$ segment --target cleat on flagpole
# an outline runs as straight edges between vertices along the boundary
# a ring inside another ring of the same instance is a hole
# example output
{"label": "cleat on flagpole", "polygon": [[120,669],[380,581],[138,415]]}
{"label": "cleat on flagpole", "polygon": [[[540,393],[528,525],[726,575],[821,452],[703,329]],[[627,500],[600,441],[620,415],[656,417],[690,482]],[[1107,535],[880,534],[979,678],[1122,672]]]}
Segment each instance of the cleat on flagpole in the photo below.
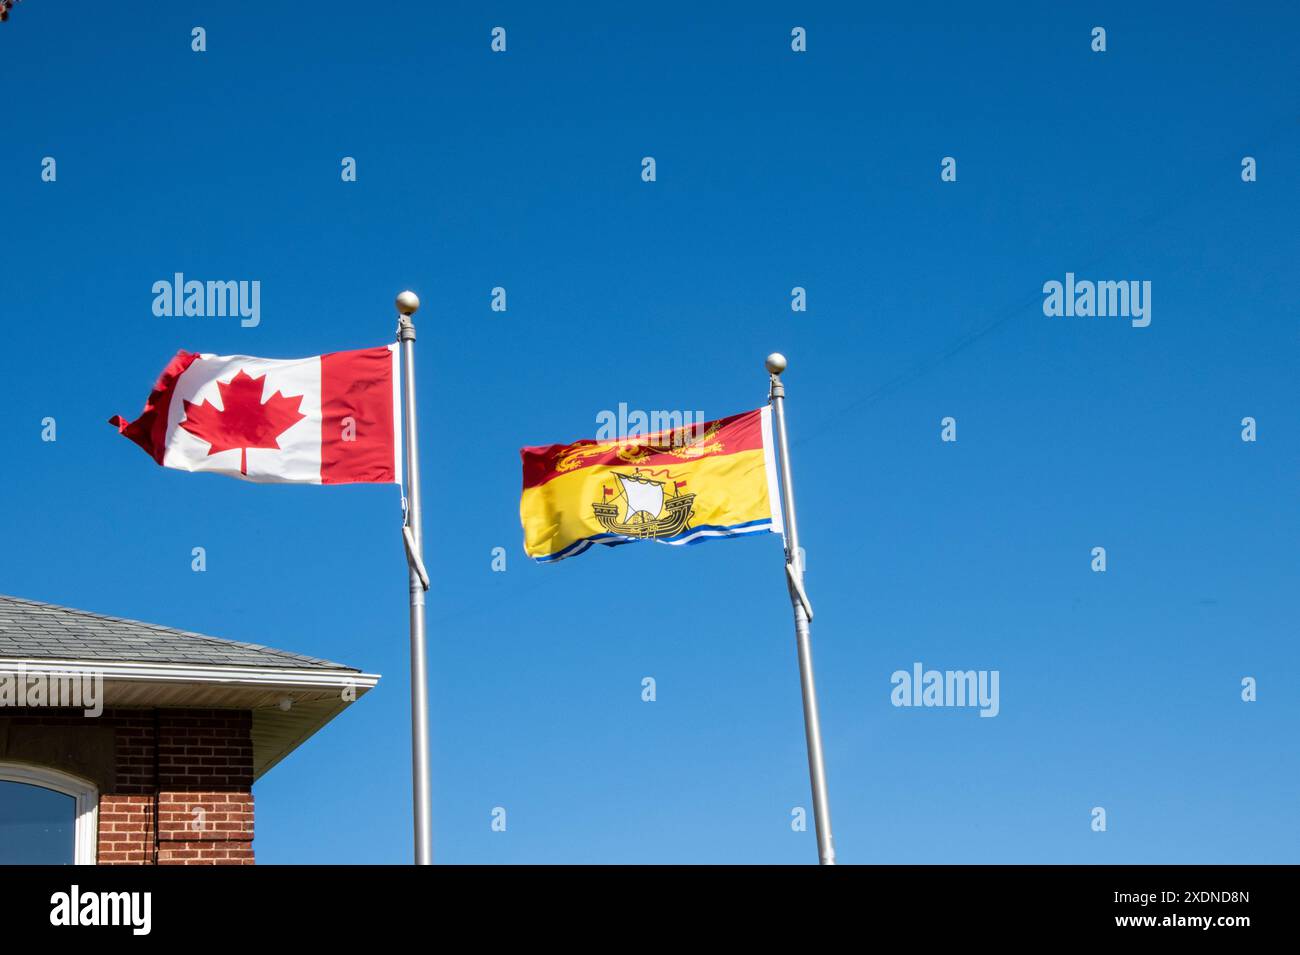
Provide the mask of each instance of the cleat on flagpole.
{"label": "cleat on flagpole", "polygon": [[402,529],[406,552],[409,566],[413,569],[420,581],[424,591],[428,591],[430,586],[428,575],[421,559],[416,550],[413,534],[408,526],[404,525]]}
{"label": "cleat on flagpole", "polygon": [[808,597],[800,579],[796,573],[792,563],[787,562],[785,566],[790,584],[801,604],[809,621],[813,620],[813,611]]}

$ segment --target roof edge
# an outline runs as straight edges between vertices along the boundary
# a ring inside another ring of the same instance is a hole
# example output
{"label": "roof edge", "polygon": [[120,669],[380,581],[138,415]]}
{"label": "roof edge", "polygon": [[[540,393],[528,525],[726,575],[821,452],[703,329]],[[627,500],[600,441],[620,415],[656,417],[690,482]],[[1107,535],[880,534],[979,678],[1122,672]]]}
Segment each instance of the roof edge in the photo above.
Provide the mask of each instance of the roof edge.
{"label": "roof edge", "polygon": [[9,594],[0,594],[0,602],[10,602],[38,610],[60,614],[75,618],[86,618],[110,623],[128,625],[172,637],[182,637],[243,650],[272,655],[290,661],[287,665],[293,666],[295,662],[302,665],[331,665],[345,669],[352,669],[345,665],[283,649],[198,632],[136,619],[106,614]]}
{"label": "roof edge", "polygon": [[0,673],[20,666],[25,672],[40,672],[57,669],[70,674],[97,674],[105,679],[204,684],[239,684],[292,687],[344,687],[349,686],[373,688],[382,676],[351,669],[300,667],[260,667],[245,665],[216,666],[212,665],[39,658],[0,658]]}

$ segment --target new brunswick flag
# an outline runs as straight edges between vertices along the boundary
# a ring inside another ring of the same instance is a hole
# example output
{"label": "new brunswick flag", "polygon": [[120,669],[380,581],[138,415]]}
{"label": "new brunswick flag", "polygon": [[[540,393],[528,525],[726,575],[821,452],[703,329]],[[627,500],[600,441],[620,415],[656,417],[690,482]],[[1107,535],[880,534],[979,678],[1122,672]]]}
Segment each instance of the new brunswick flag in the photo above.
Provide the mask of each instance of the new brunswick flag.
{"label": "new brunswick flag", "polygon": [[770,408],[763,408],[710,422],[612,441],[588,440],[522,449],[523,487],[520,508],[527,554],[540,562],[552,562],[586,551],[594,542],[611,546],[643,539],[678,545],[695,543],[712,537],[731,537],[760,532],[782,532]]}

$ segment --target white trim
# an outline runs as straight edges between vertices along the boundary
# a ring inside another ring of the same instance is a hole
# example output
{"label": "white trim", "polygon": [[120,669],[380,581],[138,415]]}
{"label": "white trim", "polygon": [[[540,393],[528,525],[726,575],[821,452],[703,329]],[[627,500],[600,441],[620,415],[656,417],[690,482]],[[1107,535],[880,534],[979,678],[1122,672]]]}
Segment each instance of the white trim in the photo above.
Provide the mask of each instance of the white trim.
{"label": "white trim", "polygon": [[247,667],[227,667],[181,664],[151,664],[126,662],[46,659],[0,659],[0,673],[14,666],[23,666],[28,673],[56,670],[70,674],[96,674],[107,680],[217,684],[336,689],[350,686],[369,689],[376,685],[381,676],[351,671],[329,671],[306,669]]}
{"label": "white trim", "polygon": [[392,361],[393,417],[394,477],[394,481],[400,489],[404,485],[403,464],[403,454],[404,432],[402,413],[401,368],[400,343],[392,343],[387,346],[390,350]]}
{"label": "white trim", "polygon": [[74,865],[95,865],[97,858],[98,830],[98,791],[96,786],[87,780],[48,767],[7,762],[0,762],[0,781],[20,783],[54,791],[73,797],[75,801]]}
{"label": "white trim", "polygon": [[672,546],[689,545],[701,539],[708,538],[726,538],[773,531],[773,528],[769,522],[746,527],[731,529],[704,529],[689,533],[682,537],[674,540],[655,541]]}
{"label": "white trim", "polygon": [[773,439],[772,414],[770,404],[760,408],[763,450],[771,520],[771,531],[782,535],[784,540],[783,513],[783,506],[778,480]]}

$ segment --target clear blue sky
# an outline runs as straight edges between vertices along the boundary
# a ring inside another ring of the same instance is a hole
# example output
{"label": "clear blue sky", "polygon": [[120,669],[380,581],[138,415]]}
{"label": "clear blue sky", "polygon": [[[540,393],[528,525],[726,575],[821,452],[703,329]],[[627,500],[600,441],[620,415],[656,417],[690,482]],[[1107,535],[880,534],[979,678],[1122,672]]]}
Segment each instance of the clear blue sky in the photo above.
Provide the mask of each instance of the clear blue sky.
{"label": "clear blue sky", "polygon": [[[789,411],[837,845],[843,862],[1296,862],[1298,764],[1296,302],[1296,9],[1284,4],[948,4],[884,11],[853,4],[566,6],[23,3],[0,28],[6,90],[0,132],[3,520],[0,591],[328,657],[385,675],[379,687],[256,785],[259,862],[402,862],[410,859],[406,582],[394,488],[267,486],[158,468],[104,421],[138,412],[157,372],[177,349],[288,358],[391,341],[394,293],[409,286],[422,296],[418,361],[429,558],[436,858],[443,862],[815,862],[814,835],[790,831],[790,808],[810,805],[793,638],[777,537],[596,551],[555,566],[532,566],[521,551],[519,446],[592,436],[601,409],[699,409],[712,419],[765,401],[764,354],[788,354]],[[1001,713],[892,707],[890,674],[918,660],[930,668],[1000,670]],[[151,284],[174,274],[262,282],[262,322],[153,316]],[[1043,282],[1079,278],[1152,281],[1152,322],[1043,316]],[[791,53],[791,27],[807,27],[808,53]],[[357,158],[358,182],[340,182],[341,157]],[[958,182],[940,182],[941,157],[957,158]],[[191,547],[207,548],[208,572],[190,571]],[[958,419],[957,443],[940,442],[942,417]],[[505,55],[488,50],[495,25],[508,29]],[[1107,547],[1108,572],[1090,571],[1092,547]],[[490,311],[492,287],[508,289],[508,312]],[[658,182],[640,181],[642,156],[656,157]],[[1258,679],[1258,703],[1239,699],[1244,676]],[[807,288],[808,311],[791,312],[791,287]],[[194,25],[207,28],[207,53],[190,52]],[[1240,440],[1242,417],[1257,418],[1258,442]],[[657,679],[658,702],[640,701],[642,677]],[[1108,832],[1090,831],[1092,807],[1107,809]],[[58,442],[40,441],[43,417],[57,418]],[[508,572],[490,571],[495,546],[508,548]],[[57,158],[57,182],[40,181],[43,156]],[[1106,53],[1089,50],[1095,25],[1108,29]],[[1240,180],[1245,155],[1257,157],[1258,182]],[[507,808],[507,832],[489,830],[494,806]]]}

